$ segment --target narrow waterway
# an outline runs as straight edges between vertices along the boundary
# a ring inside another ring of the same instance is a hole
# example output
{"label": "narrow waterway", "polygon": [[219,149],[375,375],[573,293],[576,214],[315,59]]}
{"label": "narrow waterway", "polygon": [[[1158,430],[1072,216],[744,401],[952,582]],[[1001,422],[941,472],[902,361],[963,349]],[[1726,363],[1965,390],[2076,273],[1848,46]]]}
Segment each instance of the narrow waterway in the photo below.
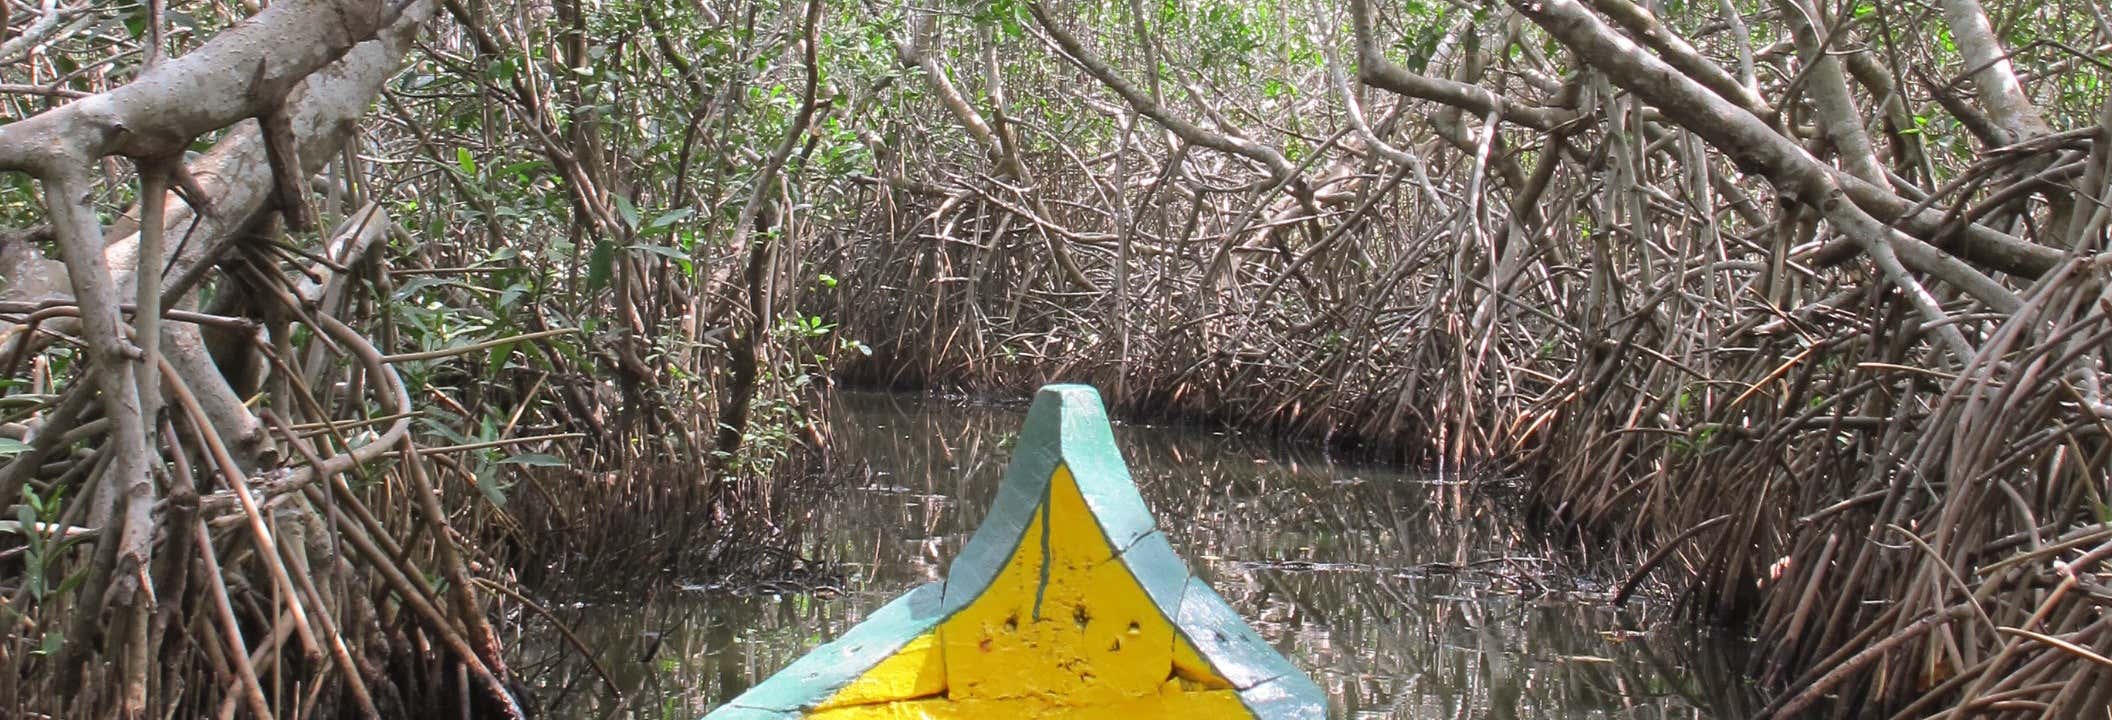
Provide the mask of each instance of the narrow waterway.
{"label": "narrow waterway", "polygon": [[[1394,469],[1343,464],[1238,437],[1192,429],[1117,425],[1116,437],[1139,485],[1176,550],[1266,637],[1334,696],[1338,716],[1362,718],[1689,718],[1741,716],[1745,706],[1735,649],[1644,603],[1616,613],[1605,599],[1618,571],[1528,531],[1514,512],[1441,479]],[[844,394],[830,411],[835,457],[830,489],[802,513],[809,523],[803,555],[840,570],[825,580],[724,586],[668,585],[634,597],[573,597],[554,608],[631,697],[621,709],[610,708],[597,674],[540,622],[523,623],[521,668],[550,717],[695,718],[850,626],[871,610],[917,584],[938,578],[986,509],[1024,414],[1024,407],[964,406],[904,396]]]}

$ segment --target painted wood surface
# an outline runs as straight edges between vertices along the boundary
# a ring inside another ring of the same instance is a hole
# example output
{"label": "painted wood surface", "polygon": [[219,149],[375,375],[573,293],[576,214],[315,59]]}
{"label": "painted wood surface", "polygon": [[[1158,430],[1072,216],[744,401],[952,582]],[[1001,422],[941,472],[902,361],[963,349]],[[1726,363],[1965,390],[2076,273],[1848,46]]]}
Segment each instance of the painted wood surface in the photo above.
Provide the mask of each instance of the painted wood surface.
{"label": "painted wood surface", "polygon": [[1053,385],[1039,391],[992,508],[943,579],[917,588],[881,608],[835,641],[822,645],[706,717],[710,720],[893,720],[965,718],[1256,718],[1260,720],[1324,718],[1327,700],[1317,685],[1267,643],[1205,582],[1192,576],[1158,529],[1121,458],[1097,391],[1082,385]]}

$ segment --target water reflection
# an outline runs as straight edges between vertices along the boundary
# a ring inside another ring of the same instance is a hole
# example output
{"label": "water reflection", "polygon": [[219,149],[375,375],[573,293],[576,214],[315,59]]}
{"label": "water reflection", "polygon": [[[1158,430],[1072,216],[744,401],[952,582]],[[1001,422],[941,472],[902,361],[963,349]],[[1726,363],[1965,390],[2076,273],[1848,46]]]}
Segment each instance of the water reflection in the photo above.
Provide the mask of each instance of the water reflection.
{"label": "water reflection", "polygon": [[[1731,650],[1645,606],[1618,615],[1603,602],[1605,575],[1525,529],[1513,514],[1456,486],[1391,469],[1343,465],[1193,429],[1118,426],[1115,432],[1140,486],[1177,551],[1254,625],[1334,696],[1338,716],[1362,718],[1730,718],[1748,711]],[[550,717],[696,717],[852,625],[873,609],[914,585],[938,578],[990,501],[1025,410],[1011,407],[963,407],[899,396],[846,394],[832,410],[838,463],[831,489],[810,510],[806,555],[845,569],[836,582],[810,580],[777,593],[663,586],[637,598],[603,596],[555,608],[629,696],[621,706],[612,703],[600,676],[533,617],[520,622],[521,669]]]}

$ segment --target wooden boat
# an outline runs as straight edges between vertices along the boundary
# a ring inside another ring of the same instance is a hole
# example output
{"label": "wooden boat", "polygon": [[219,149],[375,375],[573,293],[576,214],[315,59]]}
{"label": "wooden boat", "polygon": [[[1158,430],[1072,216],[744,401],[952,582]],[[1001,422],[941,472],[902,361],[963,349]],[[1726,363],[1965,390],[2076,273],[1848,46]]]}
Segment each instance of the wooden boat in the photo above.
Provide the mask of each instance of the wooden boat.
{"label": "wooden boat", "polygon": [[706,716],[706,720],[813,718],[823,720],[1189,718],[1325,718],[1326,697],[1312,680],[1266,643],[1204,581],[1191,575],[1157,528],[1121,458],[1097,391],[1081,385],[1055,385],[1039,391],[992,508],[942,580],[919,587],[879,609],[862,622]]}

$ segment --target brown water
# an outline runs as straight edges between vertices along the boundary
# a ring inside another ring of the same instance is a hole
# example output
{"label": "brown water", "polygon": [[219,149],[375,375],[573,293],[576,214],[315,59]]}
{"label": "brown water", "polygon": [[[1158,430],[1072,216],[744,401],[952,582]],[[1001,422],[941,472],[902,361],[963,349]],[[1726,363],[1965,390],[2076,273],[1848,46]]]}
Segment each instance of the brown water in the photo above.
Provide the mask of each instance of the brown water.
{"label": "brown water", "polygon": [[[1115,432],[1134,475],[1175,549],[1267,638],[1332,694],[1338,718],[1737,718],[1748,711],[1734,649],[1644,603],[1616,612],[1605,600],[1620,568],[1600,566],[1525,529],[1514,511],[1431,476],[1382,467],[1341,464],[1238,437],[1190,429],[1120,425]],[[600,677],[542,622],[526,621],[514,642],[524,655],[518,666],[550,717],[694,718],[715,707],[914,585],[939,578],[988,505],[1025,412],[1023,407],[963,406],[900,396],[845,394],[831,410],[836,469],[811,509],[803,556],[835,566],[841,575],[778,585],[742,581],[737,588],[669,584],[637,597],[597,597],[560,603],[554,608],[631,697],[615,708]]]}

